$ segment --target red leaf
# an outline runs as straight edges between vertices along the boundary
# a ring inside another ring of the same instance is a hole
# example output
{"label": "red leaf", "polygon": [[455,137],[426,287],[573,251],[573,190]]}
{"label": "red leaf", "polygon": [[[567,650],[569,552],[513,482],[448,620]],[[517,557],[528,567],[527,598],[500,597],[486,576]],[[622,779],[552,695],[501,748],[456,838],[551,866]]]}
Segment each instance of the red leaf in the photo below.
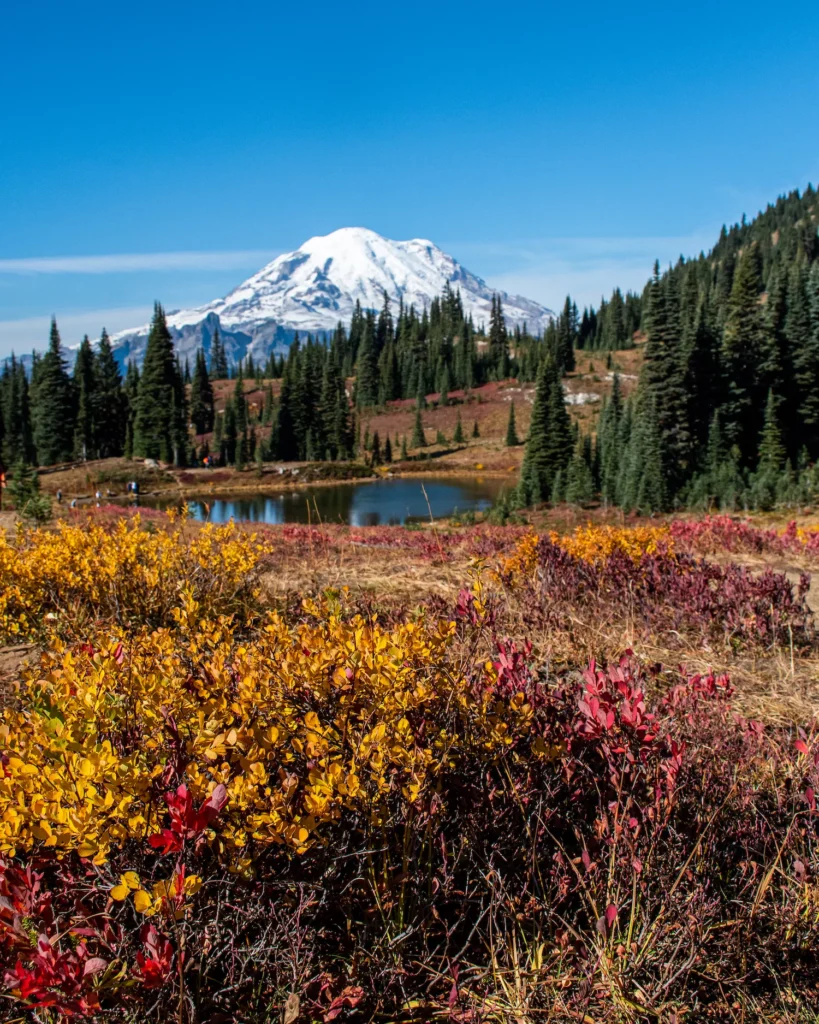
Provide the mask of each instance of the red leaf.
{"label": "red leaf", "polygon": [[340,995],[333,1000],[328,1009],[323,1016],[324,1021],[330,1021],[339,1016],[345,1007],[353,1008],[363,999],[364,991],[360,986],[349,986],[344,988]]}
{"label": "red leaf", "polygon": [[204,829],[209,823],[215,819],[226,804],[228,799],[226,787],[222,784],[218,784],[208,798],[203,804],[196,817],[196,830]]}
{"label": "red leaf", "polygon": [[809,749],[806,743],[803,740],[799,739],[794,742],[794,746],[797,751],[805,755],[809,755]]}
{"label": "red leaf", "polygon": [[160,849],[163,855],[173,852],[179,852],[182,848],[182,842],[180,837],[176,834],[168,829],[164,829],[159,834],[155,834],[149,837],[148,841],[150,846],[156,849]]}
{"label": "red leaf", "polygon": [[86,976],[96,974],[106,969],[107,965],[107,961],[99,957],[95,957],[86,961],[83,971],[83,975]]}

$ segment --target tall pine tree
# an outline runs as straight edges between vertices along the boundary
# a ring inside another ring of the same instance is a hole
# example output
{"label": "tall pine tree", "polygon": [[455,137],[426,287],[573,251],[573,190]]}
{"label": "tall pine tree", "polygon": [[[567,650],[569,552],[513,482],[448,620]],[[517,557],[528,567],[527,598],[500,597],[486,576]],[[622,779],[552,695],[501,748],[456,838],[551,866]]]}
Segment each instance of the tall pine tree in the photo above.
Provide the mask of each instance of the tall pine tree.
{"label": "tall pine tree", "polygon": [[32,398],[32,413],[34,441],[39,461],[45,466],[69,460],[72,456],[74,444],[74,389],[63,357],[60,337],[56,322],[52,318],[49,346],[48,350],[39,362],[36,378],[36,385]]}
{"label": "tall pine tree", "polygon": [[133,432],[133,453],[136,457],[157,459],[169,463],[179,463],[184,431],[179,428],[184,425],[184,386],[177,368],[172,340],[161,305],[156,302],[138,389]]}

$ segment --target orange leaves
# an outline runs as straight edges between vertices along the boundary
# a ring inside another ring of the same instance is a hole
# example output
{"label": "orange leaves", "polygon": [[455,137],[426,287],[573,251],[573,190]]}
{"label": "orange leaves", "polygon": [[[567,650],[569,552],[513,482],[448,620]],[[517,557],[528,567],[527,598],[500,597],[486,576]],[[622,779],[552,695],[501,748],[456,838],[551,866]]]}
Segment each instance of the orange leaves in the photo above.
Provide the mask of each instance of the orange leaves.
{"label": "orange leaves", "polygon": [[[550,540],[568,553],[587,562],[594,563],[603,561],[616,552],[621,552],[636,560],[646,554],[654,554],[660,551],[673,553],[674,542],[669,528],[665,526],[641,526],[629,527],[597,526],[589,525],[576,528],[573,534],[561,536],[554,531],[548,535]],[[501,562],[500,574],[510,580],[513,586],[522,579],[533,576],[537,565],[537,551],[540,538],[536,533],[528,533],[520,540],[511,555]]]}
{"label": "orange leaves", "polygon": [[188,537],[184,531],[184,522],[174,523],[172,530],[145,530],[138,515],[127,521],[121,520],[110,530],[91,520],[81,525],[60,523],[55,530],[20,529],[13,541],[0,534],[0,639],[25,639],[44,629],[66,633],[98,618],[114,622],[162,625],[176,622],[180,627],[193,628],[206,616],[212,617],[240,609],[252,591],[253,573],[263,551],[255,535],[244,534],[231,523],[219,527],[209,523]]}
{"label": "orange leaves", "polygon": [[668,526],[642,526],[628,527],[594,526],[590,524],[585,527],[578,527],[572,535],[560,537],[556,533],[551,534],[551,540],[572,555],[588,562],[596,562],[604,560],[617,551],[622,552],[635,560],[646,554],[654,554],[659,551],[672,552],[673,543]]}
{"label": "orange leaves", "polygon": [[[416,620],[388,628],[355,615],[344,621],[341,603],[314,605],[311,618],[294,626],[272,613],[251,638],[228,619],[191,621],[185,630],[102,631],[77,649],[58,642],[27,675],[28,705],[20,711],[6,710],[0,728],[9,762],[0,782],[0,852],[25,851],[41,844],[104,863],[110,851],[130,839],[148,839],[158,850],[172,853],[189,833],[199,835],[235,867],[249,864],[253,844],[285,844],[302,853],[321,837],[322,825],[336,821],[347,810],[371,813],[393,793],[415,802],[446,746],[438,735],[417,735],[412,718],[452,704],[454,686],[458,705],[468,699],[468,686],[449,662],[455,624]],[[212,803],[219,811],[200,828],[190,822]],[[161,794],[183,780],[164,810]],[[116,885],[114,898],[129,895]]]}

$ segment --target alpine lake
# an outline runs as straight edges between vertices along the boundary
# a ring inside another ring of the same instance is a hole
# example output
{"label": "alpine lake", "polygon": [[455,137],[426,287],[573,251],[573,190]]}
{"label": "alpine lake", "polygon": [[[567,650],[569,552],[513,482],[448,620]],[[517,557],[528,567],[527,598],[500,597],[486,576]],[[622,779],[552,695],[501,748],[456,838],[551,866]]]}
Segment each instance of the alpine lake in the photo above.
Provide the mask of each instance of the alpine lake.
{"label": "alpine lake", "polygon": [[[408,524],[487,510],[510,484],[507,480],[479,475],[442,478],[418,475],[315,486],[309,485],[281,492],[244,492],[234,495],[195,495],[186,499],[190,515],[195,520],[222,523],[232,520],[265,524],[310,523],[345,524],[357,527]],[[179,497],[141,496],[139,503],[143,507],[164,508],[179,506]]]}

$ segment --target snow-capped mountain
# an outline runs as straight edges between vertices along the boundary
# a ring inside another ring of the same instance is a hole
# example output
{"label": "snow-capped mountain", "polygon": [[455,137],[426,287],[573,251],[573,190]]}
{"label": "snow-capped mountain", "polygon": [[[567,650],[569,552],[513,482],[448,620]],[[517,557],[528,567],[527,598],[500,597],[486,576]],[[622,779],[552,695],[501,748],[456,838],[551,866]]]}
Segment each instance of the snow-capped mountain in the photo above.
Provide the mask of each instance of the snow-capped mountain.
{"label": "snow-capped mountain", "polygon": [[[339,322],[349,324],[357,300],[364,309],[381,309],[385,290],[392,301],[394,314],[400,300],[421,310],[443,291],[446,283],[460,292],[465,312],[472,315],[476,326],[488,325],[492,296],[500,295],[508,327],[526,323],[531,334],[543,331],[555,314],[534,301],[496,291],[428,240],[392,241],[364,228],[343,228],[324,236],[313,237],[295,251],[281,255],[226,296],[199,308],[172,312],[167,318],[179,356],[192,358],[200,345],[208,352],[215,328],[219,327],[229,358],[235,361],[251,353],[256,361],[289,344],[295,332],[331,332]],[[119,333],[112,339],[119,361],[142,360],[149,330],[148,325]]]}

